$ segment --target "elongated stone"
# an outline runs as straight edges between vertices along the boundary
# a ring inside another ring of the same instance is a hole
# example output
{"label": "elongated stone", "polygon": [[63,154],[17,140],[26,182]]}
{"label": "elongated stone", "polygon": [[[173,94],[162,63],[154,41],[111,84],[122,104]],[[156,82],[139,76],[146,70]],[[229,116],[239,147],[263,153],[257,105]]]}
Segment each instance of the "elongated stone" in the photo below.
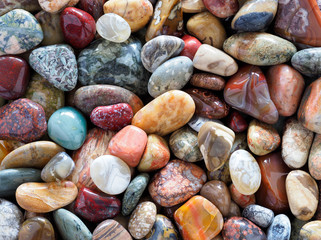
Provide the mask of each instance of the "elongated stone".
{"label": "elongated stone", "polygon": [[214,74],[206,73],[194,73],[190,81],[190,84],[196,87],[198,87],[216,91],[220,91],[224,89],[225,85],[225,80],[221,77]]}
{"label": "elongated stone", "polygon": [[37,239],[50,240],[55,240],[55,234],[54,229],[52,225],[49,220],[43,217],[34,217],[24,221],[21,228],[19,232],[19,240],[33,240]]}
{"label": "elongated stone", "polygon": [[315,78],[317,78],[321,77],[321,67],[317,64],[315,63],[321,60],[321,52],[320,48],[308,48],[310,49],[306,49],[299,51],[293,55],[292,60],[291,58],[291,63],[294,68],[304,75]]}
{"label": "elongated stone", "polygon": [[19,230],[21,229],[21,226],[23,222],[23,215],[20,209],[14,204],[4,199],[0,199],[0,226],[1,224],[0,238],[5,240],[18,239]]}
{"label": "elongated stone", "polygon": [[272,223],[269,227],[267,231],[267,239],[270,240],[274,239],[283,240],[290,240],[291,232],[291,224],[289,219],[286,215],[282,214],[278,214],[280,215],[275,216]]}
{"label": "elongated stone", "polygon": [[250,205],[245,208],[242,213],[242,216],[246,218],[252,222],[260,227],[265,228],[269,227],[272,223],[274,218],[274,214],[273,211],[267,208],[263,207],[262,206],[253,204],[254,205]]}

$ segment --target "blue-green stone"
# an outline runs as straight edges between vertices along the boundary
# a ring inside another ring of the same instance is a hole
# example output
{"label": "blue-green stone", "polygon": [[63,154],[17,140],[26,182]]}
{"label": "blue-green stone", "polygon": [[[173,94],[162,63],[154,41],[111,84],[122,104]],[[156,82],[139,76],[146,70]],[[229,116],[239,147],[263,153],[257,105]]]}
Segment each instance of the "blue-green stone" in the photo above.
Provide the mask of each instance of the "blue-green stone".
{"label": "blue-green stone", "polygon": [[71,107],[64,107],[54,112],[50,118],[48,122],[48,134],[50,138],[58,144],[67,149],[71,150],[75,150],[81,147],[85,140],[87,129],[86,119],[84,117],[79,111]]}

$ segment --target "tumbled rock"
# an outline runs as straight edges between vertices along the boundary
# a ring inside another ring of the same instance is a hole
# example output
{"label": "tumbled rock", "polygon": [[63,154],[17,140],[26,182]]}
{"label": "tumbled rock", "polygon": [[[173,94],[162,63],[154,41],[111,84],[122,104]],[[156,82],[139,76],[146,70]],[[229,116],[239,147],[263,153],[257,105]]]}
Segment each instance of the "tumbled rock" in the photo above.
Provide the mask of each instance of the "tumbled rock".
{"label": "tumbled rock", "polygon": [[300,231],[300,239],[303,240],[311,240],[320,238],[321,234],[321,221],[312,221],[304,225]]}
{"label": "tumbled rock", "polygon": [[190,84],[196,87],[198,87],[216,91],[220,91],[224,89],[225,85],[225,80],[221,77],[214,74],[206,73],[195,73],[194,75],[193,73],[191,80],[190,79]]}
{"label": "tumbled rock", "polygon": [[34,217],[24,221],[21,228],[19,232],[19,240],[31,240],[38,239],[51,240],[55,240],[55,234],[54,229],[52,225],[49,220],[43,217]]}
{"label": "tumbled rock", "polygon": [[227,119],[227,126],[233,130],[234,132],[239,133],[244,132],[248,127],[249,126],[246,120],[240,112],[235,110],[232,110],[228,116]]}
{"label": "tumbled rock", "polygon": [[204,4],[208,11],[209,11],[214,15],[220,18],[226,18],[236,14],[238,12],[239,8],[239,2],[236,0],[221,1],[219,0],[203,0]]}
{"label": "tumbled rock", "polygon": [[207,118],[208,117],[202,117],[195,114],[194,114],[190,121],[189,120],[188,124],[194,131],[199,132],[201,127],[207,122],[212,122],[216,123],[223,124],[220,120]]}
{"label": "tumbled rock", "polygon": [[267,239],[270,240],[278,239],[279,240],[290,240],[291,232],[291,224],[289,219],[286,215],[282,214],[278,214],[280,215],[275,216],[272,223],[269,227],[267,231]]}
{"label": "tumbled rock", "polygon": [[202,12],[206,9],[202,0],[182,0],[182,9],[184,13],[195,13]]}
{"label": "tumbled rock", "polygon": [[99,224],[95,229],[93,233],[93,237],[92,240],[102,240],[108,238],[106,239],[115,240],[119,239],[126,240],[132,240],[131,236],[125,228],[118,222],[112,219],[107,219]]}
{"label": "tumbled rock", "polygon": [[259,205],[249,205],[244,210],[243,209],[242,216],[246,218],[252,222],[260,227],[265,228],[269,227],[271,225],[274,218],[274,214],[273,211],[267,208],[263,207]]}
{"label": "tumbled rock", "polygon": [[18,239],[19,230],[21,229],[21,226],[24,218],[22,213],[18,207],[14,204],[4,199],[0,199],[0,223],[1,229],[0,234],[0,238],[5,240]]}
{"label": "tumbled rock", "polygon": [[321,76],[321,70],[320,65],[316,64],[320,59],[321,61],[321,52],[320,48],[310,48],[308,49],[304,49],[294,54],[291,60],[291,63],[294,68],[304,75],[311,77],[317,78]]}
{"label": "tumbled rock", "polygon": [[256,199],[254,194],[246,195],[239,192],[235,186],[235,185],[233,182],[229,187],[230,192],[232,200],[239,206],[242,208],[246,208],[248,206],[256,203]]}
{"label": "tumbled rock", "polygon": [[198,39],[192,36],[186,34],[186,35],[183,36],[182,39],[184,41],[185,45],[183,49],[180,53],[180,56],[185,56],[193,60],[194,57],[198,49],[202,44]]}
{"label": "tumbled rock", "polygon": [[91,15],[92,15],[96,22],[104,13],[103,10],[103,6],[105,2],[105,0],[80,0],[77,6],[78,8],[83,10],[87,12]]}
{"label": "tumbled rock", "polygon": [[178,240],[178,236],[174,225],[171,221],[171,220],[164,216],[160,214],[157,214],[156,216],[156,220],[151,230],[145,238],[147,239],[145,240],[155,240],[159,239],[166,240]]}
{"label": "tumbled rock", "polygon": [[41,7],[44,11],[51,13],[57,13],[64,9],[66,7],[71,7],[75,5],[80,1],[78,0],[59,0],[55,1],[47,0],[38,0]]}
{"label": "tumbled rock", "polygon": [[17,0],[13,1],[2,1],[0,4],[0,16],[14,9],[23,9],[27,11],[32,12],[36,11],[41,10],[40,6],[39,5],[38,0],[26,0],[28,1],[22,0]]}
{"label": "tumbled rock", "polygon": [[321,146],[320,148],[321,140],[321,136],[320,134],[316,134],[309,154],[308,163],[309,171],[312,177],[316,180],[321,180],[321,158],[320,160],[321,154]]}

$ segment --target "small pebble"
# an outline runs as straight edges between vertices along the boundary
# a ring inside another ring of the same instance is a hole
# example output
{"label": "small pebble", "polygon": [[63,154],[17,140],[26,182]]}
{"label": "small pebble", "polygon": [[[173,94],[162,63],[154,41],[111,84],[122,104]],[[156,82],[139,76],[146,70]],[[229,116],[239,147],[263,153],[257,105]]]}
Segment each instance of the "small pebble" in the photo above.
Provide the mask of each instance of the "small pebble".
{"label": "small pebble", "polygon": [[290,240],[291,232],[291,224],[289,219],[286,215],[282,214],[278,214],[280,215],[275,216],[272,223],[269,227],[267,231],[267,240]]}

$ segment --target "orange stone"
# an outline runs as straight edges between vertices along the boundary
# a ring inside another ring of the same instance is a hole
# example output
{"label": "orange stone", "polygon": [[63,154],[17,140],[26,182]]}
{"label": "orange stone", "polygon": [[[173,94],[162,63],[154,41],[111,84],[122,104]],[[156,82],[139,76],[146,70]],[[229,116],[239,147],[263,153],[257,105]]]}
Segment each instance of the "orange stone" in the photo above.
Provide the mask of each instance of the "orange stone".
{"label": "orange stone", "polygon": [[174,219],[179,227],[180,232],[184,240],[196,240],[194,239],[202,240],[206,240],[211,239],[218,235],[221,231],[223,227],[223,219],[222,215],[216,206],[209,201],[205,198],[201,196],[194,196],[176,211],[174,215]]}

